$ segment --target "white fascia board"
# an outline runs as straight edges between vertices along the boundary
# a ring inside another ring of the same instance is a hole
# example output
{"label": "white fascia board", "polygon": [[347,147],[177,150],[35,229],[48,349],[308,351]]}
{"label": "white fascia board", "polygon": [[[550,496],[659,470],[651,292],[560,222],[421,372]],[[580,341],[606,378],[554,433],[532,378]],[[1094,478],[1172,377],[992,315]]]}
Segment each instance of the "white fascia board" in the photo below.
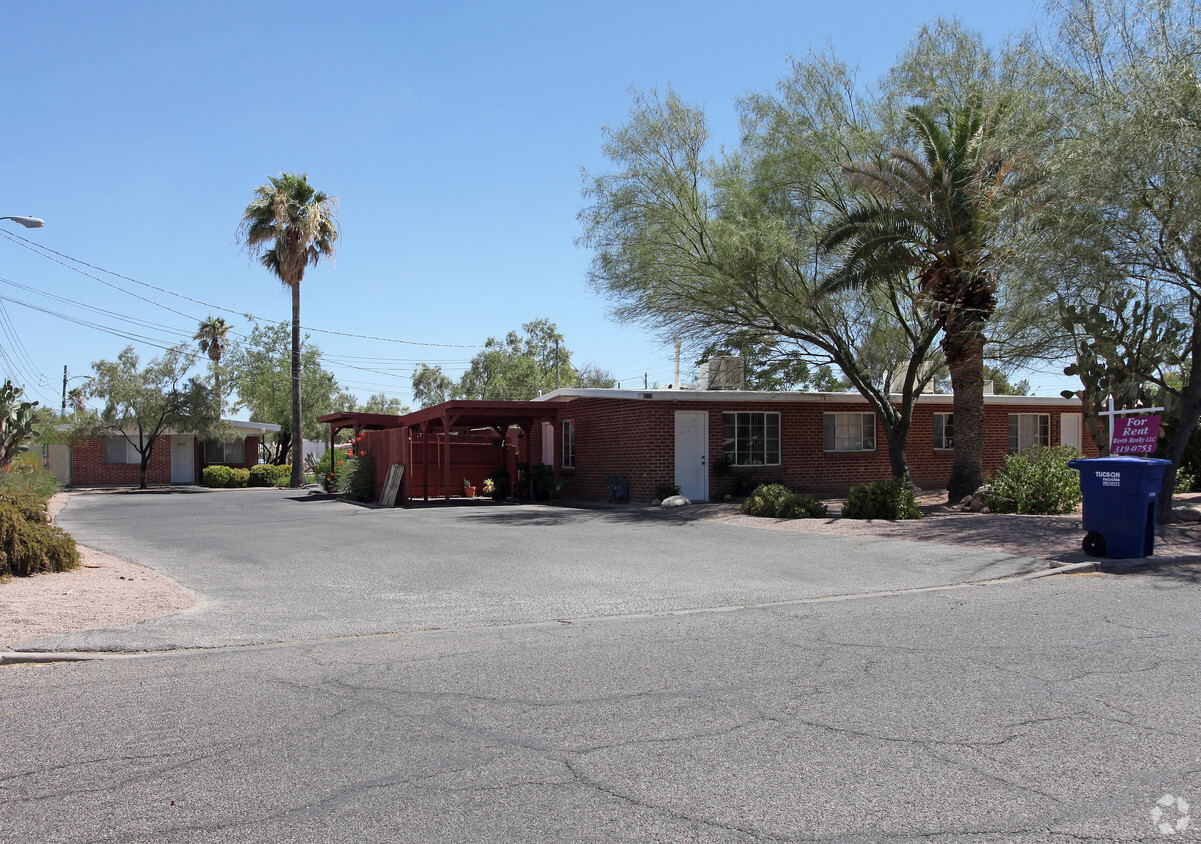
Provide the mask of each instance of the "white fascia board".
{"label": "white fascia board", "polygon": [[[534,400],[565,403],[582,398],[626,400],[732,403],[868,403],[859,392],[797,392],[666,390],[640,390],[589,388],[563,388],[544,395]],[[1061,396],[1032,396],[984,395],[985,405],[1027,405],[1072,408],[1079,408],[1081,404],[1079,398],[1066,399]],[[918,403],[952,405],[953,395],[925,393],[918,397]],[[893,402],[900,402],[900,394],[892,394]]]}

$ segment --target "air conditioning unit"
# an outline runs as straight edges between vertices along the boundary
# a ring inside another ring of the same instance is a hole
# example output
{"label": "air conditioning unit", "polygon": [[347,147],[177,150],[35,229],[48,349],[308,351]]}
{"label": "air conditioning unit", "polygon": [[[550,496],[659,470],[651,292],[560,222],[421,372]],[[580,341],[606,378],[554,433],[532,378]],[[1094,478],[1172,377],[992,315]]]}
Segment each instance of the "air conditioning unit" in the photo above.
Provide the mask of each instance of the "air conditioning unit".
{"label": "air conditioning unit", "polygon": [[699,365],[697,389],[702,390],[740,390],[745,389],[745,359],[735,356],[720,356],[711,358],[707,361]]}

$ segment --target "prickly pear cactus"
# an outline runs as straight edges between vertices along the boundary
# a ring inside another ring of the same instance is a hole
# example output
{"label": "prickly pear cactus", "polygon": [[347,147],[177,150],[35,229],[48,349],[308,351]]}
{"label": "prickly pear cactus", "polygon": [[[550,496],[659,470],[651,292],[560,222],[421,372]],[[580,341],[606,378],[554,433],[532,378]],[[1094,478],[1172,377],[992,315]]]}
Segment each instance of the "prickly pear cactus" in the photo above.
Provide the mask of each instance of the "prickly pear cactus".
{"label": "prickly pear cactus", "polygon": [[29,441],[38,433],[34,427],[34,409],[39,403],[22,400],[23,390],[7,380],[0,389],[0,466],[7,465],[13,457],[27,450]]}

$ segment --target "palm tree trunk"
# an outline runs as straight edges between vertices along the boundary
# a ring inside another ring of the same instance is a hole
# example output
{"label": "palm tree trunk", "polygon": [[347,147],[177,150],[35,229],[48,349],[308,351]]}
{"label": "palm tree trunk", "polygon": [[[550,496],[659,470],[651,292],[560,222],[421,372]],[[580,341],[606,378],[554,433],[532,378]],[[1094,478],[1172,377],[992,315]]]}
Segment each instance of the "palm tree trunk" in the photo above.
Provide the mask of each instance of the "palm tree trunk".
{"label": "palm tree trunk", "polygon": [[985,428],[983,377],[984,371],[983,336],[976,324],[955,319],[948,319],[942,344],[952,384],[954,437],[952,470],[948,485],[948,501],[954,503],[975,492],[983,483],[983,459]]}
{"label": "palm tree trunk", "polygon": [[301,355],[300,324],[300,282],[297,280],[290,285],[292,296],[292,339],[291,358],[293,455],[290,483],[291,488],[298,488],[303,485],[304,477],[303,454],[303,434],[301,416]]}

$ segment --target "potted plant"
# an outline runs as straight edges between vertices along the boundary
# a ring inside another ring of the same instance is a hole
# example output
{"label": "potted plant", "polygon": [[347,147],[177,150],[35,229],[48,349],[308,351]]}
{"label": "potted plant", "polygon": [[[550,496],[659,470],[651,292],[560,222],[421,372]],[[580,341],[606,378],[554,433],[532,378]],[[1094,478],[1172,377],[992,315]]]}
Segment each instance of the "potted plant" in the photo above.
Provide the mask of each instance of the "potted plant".
{"label": "potted plant", "polygon": [[556,488],[556,481],[553,468],[548,465],[539,463],[531,467],[532,494],[535,501],[546,501],[550,499],[551,493]]}
{"label": "potted plant", "polygon": [[493,487],[491,493],[494,501],[502,501],[510,495],[510,474],[507,469],[502,468],[493,472],[490,480]]}
{"label": "potted plant", "polygon": [[463,496],[469,498],[474,498],[476,489],[475,487],[469,478],[463,477]]}

